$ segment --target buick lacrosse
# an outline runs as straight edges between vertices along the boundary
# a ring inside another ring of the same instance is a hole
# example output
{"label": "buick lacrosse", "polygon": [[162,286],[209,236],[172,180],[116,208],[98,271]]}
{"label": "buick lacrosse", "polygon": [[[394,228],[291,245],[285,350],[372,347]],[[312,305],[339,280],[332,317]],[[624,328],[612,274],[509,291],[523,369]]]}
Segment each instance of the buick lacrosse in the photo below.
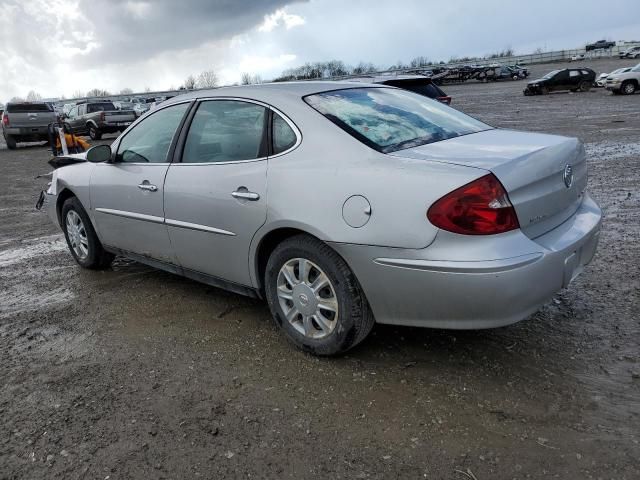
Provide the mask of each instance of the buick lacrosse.
{"label": "buick lacrosse", "polygon": [[586,192],[587,168],[584,149],[578,139],[497,129],[421,95],[387,86],[332,82],[299,82],[223,88],[175,97],[137,120],[111,145],[97,145],[83,155],[55,159],[51,184],[41,197],[52,220],[62,228],[74,260],[84,268],[105,268],[116,254],[241,294],[265,298],[277,325],[295,345],[316,355],[341,353],[363,341],[375,323],[458,329],[477,329],[507,325],[528,317],[581,272],[596,251],[601,221],[601,210]]}

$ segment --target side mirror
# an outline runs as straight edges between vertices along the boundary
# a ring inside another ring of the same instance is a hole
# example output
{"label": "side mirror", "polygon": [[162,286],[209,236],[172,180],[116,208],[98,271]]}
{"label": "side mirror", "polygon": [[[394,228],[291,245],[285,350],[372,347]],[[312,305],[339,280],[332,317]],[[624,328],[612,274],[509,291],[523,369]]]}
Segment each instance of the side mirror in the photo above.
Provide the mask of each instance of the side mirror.
{"label": "side mirror", "polygon": [[93,147],[88,150],[86,156],[86,160],[93,163],[99,163],[108,162],[111,158],[111,147],[108,145],[98,145]]}

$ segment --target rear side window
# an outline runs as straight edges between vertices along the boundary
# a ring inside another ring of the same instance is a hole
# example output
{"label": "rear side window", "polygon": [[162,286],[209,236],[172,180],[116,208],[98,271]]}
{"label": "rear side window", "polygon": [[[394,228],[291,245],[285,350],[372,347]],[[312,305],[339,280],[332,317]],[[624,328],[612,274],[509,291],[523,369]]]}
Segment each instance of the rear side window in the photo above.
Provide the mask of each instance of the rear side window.
{"label": "rear side window", "polygon": [[450,107],[426,99],[421,95],[399,89],[367,87],[332,91],[306,96],[305,100],[308,104],[344,130],[365,144],[381,152],[386,153],[491,129],[491,127]]}
{"label": "rear side window", "polygon": [[130,163],[163,163],[168,161],[167,156],[170,146],[176,131],[189,105],[187,102],[159,110],[144,119],[125,135],[119,145],[115,161]]}
{"label": "rear side window", "polygon": [[569,74],[570,77],[575,77],[580,76],[580,72],[578,71],[570,71]]}
{"label": "rear side window", "polygon": [[115,110],[115,108],[114,104],[109,102],[104,102],[106,103],[93,103],[87,104],[87,113],[92,113],[102,111],[111,111]]}
{"label": "rear side window", "polygon": [[40,112],[51,112],[53,111],[52,107],[46,104],[9,104],[6,111],[9,113],[17,113]]}
{"label": "rear side window", "polygon": [[294,146],[297,140],[296,134],[286,121],[281,116],[274,112],[273,113],[272,125],[273,145],[273,154],[279,154],[289,149]]}
{"label": "rear side window", "polygon": [[193,119],[187,136],[182,158],[183,163],[211,163],[250,160],[266,156],[266,108],[256,104],[233,100],[212,100],[201,103]]}

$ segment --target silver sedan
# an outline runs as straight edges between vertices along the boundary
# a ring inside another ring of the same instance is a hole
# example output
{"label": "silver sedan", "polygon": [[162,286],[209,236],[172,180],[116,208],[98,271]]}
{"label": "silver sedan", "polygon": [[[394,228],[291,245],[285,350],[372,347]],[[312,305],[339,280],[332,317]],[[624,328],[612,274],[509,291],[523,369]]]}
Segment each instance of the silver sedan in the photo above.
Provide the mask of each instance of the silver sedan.
{"label": "silver sedan", "polygon": [[391,87],[355,83],[301,82],[225,88],[178,96],[137,120],[111,145],[95,146],[85,156],[61,159],[44,198],[51,219],[63,229],[73,258],[84,268],[106,268],[116,254],[245,295],[266,298],[276,323],[295,345],[316,355],[339,354],[360,343],[378,323],[457,329],[489,328],[510,324],[528,317],[581,272],[596,252],[602,212],[586,192],[587,170],[584,147],[577,139],[496,129],[426,97]]}

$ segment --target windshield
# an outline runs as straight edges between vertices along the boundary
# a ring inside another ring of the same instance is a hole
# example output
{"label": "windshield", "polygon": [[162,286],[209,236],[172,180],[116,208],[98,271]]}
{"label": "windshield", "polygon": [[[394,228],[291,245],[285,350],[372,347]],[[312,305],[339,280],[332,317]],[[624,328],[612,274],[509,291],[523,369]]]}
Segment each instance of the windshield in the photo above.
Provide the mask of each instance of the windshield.
{"label": "windshield", "polygon": [[550,72],[543,77],[541,78],[550,78],[554,76],[561,71],[559,70],[554,70]]}
{"label": "windshield", "polygon": [[640,64],[636,65],[638,66],[633,67],[630,71],[635,72],[640,72]]}
{"label": "windshield", "polygon": [[304,98],[307,103],[337,125],[365,144],[383,153],[387,153],[491,129],[491,127],[454,109],[412,92],[391,88],[366,87],[333,91],[310,95]]}

